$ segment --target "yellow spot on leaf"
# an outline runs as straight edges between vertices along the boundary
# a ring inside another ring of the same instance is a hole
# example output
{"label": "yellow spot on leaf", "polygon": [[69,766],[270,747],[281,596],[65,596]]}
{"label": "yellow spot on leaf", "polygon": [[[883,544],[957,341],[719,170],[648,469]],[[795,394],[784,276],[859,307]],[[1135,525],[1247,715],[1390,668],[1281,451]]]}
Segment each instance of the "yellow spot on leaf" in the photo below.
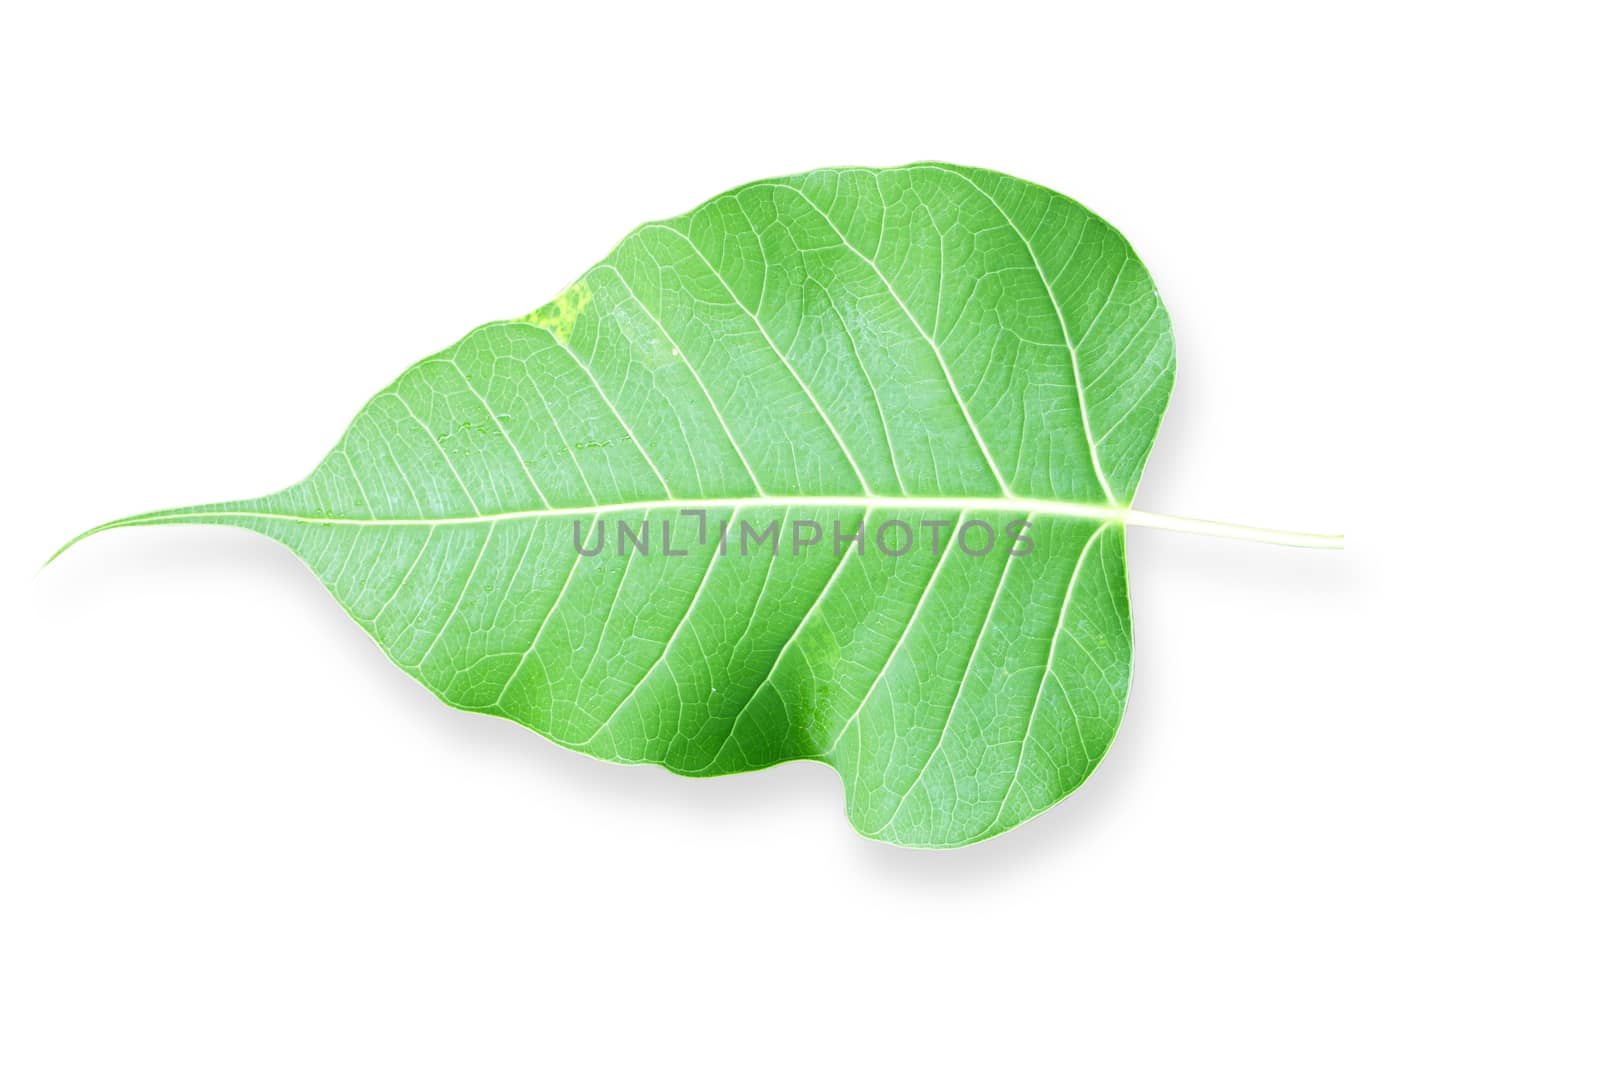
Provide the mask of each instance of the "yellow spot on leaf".
{"label": "yellow spot on leaf", "polygon": [[587,281],[579,280],[562,293],[554,300],[524,317],[524,321],[549,329],[563,345],[569,340],[579,317],[590,302],[592,294]]}

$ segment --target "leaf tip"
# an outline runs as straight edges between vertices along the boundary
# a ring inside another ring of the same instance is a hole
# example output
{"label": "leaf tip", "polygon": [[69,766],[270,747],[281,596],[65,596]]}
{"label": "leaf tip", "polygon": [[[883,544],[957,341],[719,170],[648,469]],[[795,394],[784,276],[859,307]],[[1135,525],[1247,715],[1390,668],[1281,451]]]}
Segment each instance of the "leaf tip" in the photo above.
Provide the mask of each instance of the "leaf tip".
{"label": "leaf tip", "polygon": [[82,541],[101,532],[122,527],[149,525],[167,522],[179,521],[180,516],[204,509],[171,509],[173,510],[148,512],[117,519],[94,526],[76,535],[56,549],[41,565],[37,573],[41,572],[67,551]]}
{"label": "leaf tip", "polygon": [[83,540],[93,535],[118,524],[114,522],[99,525],[81,532],[64,543],[53,552],[39,567],[36,576],[44,571],[53,562],[71,548]]}

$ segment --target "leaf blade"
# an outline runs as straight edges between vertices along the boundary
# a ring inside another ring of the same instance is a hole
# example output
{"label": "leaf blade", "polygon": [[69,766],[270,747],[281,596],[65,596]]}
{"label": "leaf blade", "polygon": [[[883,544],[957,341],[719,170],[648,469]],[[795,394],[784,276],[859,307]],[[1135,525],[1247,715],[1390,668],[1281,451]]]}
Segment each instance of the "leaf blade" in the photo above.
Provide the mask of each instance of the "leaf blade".
{"label": "leaf blade", "polygon": [[[1172,384],[1171,332],[1153,284],[1119,234],[1067,198],[992,172],[924,163],[886,171],[822,171],[745,185],[671,221],[642,225],[558,298],[524,319],[490,324],[415,365],[364,407],[328,458],[302,483],[265,498],[137,516],[116,525],[222,522],[270,535],[297,553],[390,658],[451,706],[513,718],[568,747],[620,762],[654,762],[682,774],[736,773],[791,759],[821,759],[841,773],[850,822],[865,835],[928,848],[970,843],[1031,818],[1079,785],[1105,755],[1126,699],[1132,652],[1120,511],[1130,502]],[[701,510],[706,526],[806,522],[833,536],[835,551],[722,554],[682,509]],[[683,554],[580,555],[577,544],[622,522],[672,538]],[[1032,552],[970,551],[956,534],[976,519],[994,532],[1027,520]],[[883,552],[874,532],[897,522],[912,536],[946,522],[944,551]],[[859,555],[836,542],[859,524],[870,542]]]}

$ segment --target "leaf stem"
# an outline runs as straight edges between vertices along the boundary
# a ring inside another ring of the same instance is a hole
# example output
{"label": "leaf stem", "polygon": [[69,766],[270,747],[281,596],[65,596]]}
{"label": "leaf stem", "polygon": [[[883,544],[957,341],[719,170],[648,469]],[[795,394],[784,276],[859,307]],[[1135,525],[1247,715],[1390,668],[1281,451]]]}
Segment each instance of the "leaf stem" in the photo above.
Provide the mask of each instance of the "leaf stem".
{"label": "leaf stem", "polygon": [[1344,549],[1344,535],[1310,533],[1255,527],[1229,523],[1153,513],[1130,508],[1123,513],[1123,521],[1127,525],[1204,535],[1232,539],[1317,549]]}

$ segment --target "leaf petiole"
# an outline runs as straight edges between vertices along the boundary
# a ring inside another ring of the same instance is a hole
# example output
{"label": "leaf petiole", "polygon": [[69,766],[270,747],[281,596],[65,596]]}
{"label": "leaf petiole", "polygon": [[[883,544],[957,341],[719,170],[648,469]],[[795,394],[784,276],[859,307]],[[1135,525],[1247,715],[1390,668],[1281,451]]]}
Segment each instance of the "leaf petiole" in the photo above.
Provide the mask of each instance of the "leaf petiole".
{"label": "leaf petiole", "polygon": [[1342,550],[1344,546],[1344,534],[1320,534],[1255,527],[1229,523],[1153,513],[1130,508],[1123,512],[1122,521],[1127,525],[1295,547]]}

